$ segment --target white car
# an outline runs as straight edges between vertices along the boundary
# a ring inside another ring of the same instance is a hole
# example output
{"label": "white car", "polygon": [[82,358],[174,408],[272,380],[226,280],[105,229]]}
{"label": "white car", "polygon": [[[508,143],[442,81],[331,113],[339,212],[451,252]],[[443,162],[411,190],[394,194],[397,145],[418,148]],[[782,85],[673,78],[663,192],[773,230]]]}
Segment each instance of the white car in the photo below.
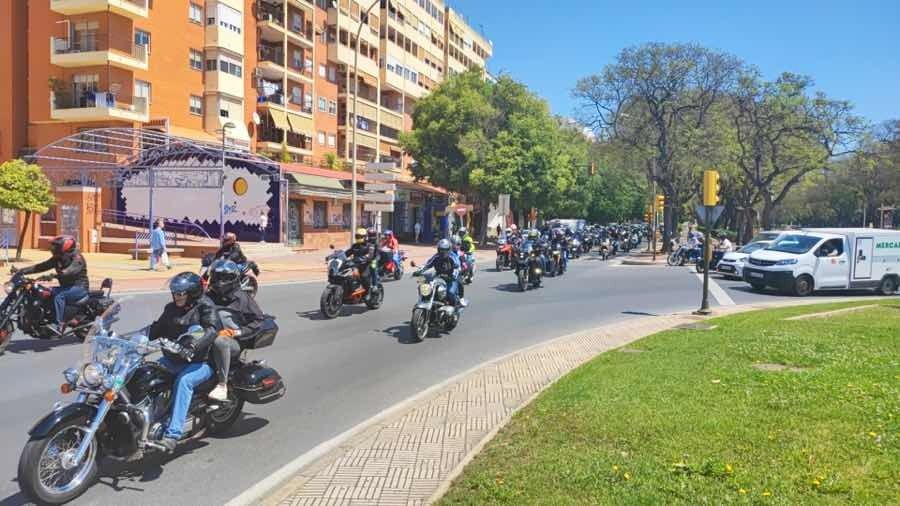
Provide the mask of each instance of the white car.
{"label": "white car", "polygon": [[772,242],[771,240],[761,240],[754,242],[748,243],[735,252],[726,253],[720,261],[717,267],[717,272],[728,278],[743,279],[743,271],[744,265],[752,252],[769,246]]}

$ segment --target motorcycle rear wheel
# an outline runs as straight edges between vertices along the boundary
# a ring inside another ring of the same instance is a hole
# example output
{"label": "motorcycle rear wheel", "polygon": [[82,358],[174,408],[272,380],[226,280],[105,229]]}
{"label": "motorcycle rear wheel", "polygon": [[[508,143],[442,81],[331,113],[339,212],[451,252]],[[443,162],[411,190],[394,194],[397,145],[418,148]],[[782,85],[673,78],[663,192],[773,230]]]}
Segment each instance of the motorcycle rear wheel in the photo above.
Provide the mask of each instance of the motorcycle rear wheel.
{"label": "motorcycle rear wheel", "polygon": [[333,319],[339,315],[343,306],[343,300],[342,287],[335,285],[328,285],[320,298],[320,310],[323,316],[327,319]]}
{"label": "motorcycle rear wheel", "polygon": [[[68,502],[83,494],[96,480],[99,467],[97,457],[98,445],[96,439],[93,439],[81,463],[70,471],[63,468],[62,461],[67,456],[71,456],[77,448],[78,438],[70,441],[66,439],[67,434],[84,433],[84,420],[76,419],[60,424],[47,437],[30,439],[23,448],[18,467],[18,480],[20,488],[25,495],[40,504],[60,504]],[[62,473],[63,483],[56,481]]]}
{"label": "motorcycle rear wheel", "polygon": [[214,435],[219,435],[226,432],[241,418],[243,406],[245,401],[236,396],[234,388],[228,388],[228,397],[229,403],[222,406],[218,409],[209,413],[209,434]]}
{"label": "motorcycle rear wheel", "polygon": [[429,327],[428,314],[426,310],[421,308],[415,308],[413,311],[410,322],[410,327],[412,334],[418,341],[422,341],[429,334]]}
{"label": "motorcycle rear wheel", "polygon": [[0,330],[0,356],[2,356],[11,341],[15,328],[12,322],[9,320],[2,330]]}

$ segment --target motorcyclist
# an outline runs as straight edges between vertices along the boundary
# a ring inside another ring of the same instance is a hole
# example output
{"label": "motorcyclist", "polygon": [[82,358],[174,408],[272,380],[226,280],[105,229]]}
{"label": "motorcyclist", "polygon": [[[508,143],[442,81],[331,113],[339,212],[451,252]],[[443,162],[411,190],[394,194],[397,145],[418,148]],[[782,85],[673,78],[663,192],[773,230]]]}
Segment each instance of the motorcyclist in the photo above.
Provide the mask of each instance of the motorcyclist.
{"label": "motorcyclist", "polygon": [[462,243],[461,248],[462,253],[466,255],[466,261],[470,270],[469,276],[471,277],[470,281],[474,278],[475,270],[475,253],[476,249],[474,240],[468,232],[467,228],[462,227],[457,231]]}
{"label": "motorcyclist", "polygon": [[399,242],[391,230],[385,230],[382,235],[382,239],[379,246],[380,260],[380,265],[386,265],[389,261],[393,260],[395,264],[399,264]]}
{"label": "motorcyclist", "polygon": [[563,232],[559,229],[555,229],[553,237],[550,244],[551,250],[559,248],[560,252],[560,261],[562,264],[563,270],[564,272],[567,268],[569,241]]}
{"label": "motorcyclist", "polygon": [[12,273],[18,272],[25,275],[44,272],[55,268],[55,278],[59,281],[59,286],[52,289],[57,327],[53,329],[61,336],[65,333],[66,326],[65,317],[66,304],[75,302],[85,297],[89,290],[89,282],[86,261],[77,248],[77,242],[73,236],[62,235],[54,238],[50,244],[51,258],[37,264],[17,270],[15,267],[11,268]]}
{"label": "motorcyclist", "polygon": [[[455,257],[456,261],[460,266],[460,276],[465,268],[467,268],[467,256],[461,251],[462,241],[458,235],[454,235],[450,237],[451,249],[450,254]],[[464,293],[465,285],[461,283],[459,285],[459,296],[464,298]]]}
{"label": "motorcyclist", "polygon": [[254,299],[241,289],[240,282],[241,271],[237,264],[228,260],[218,260],[210,268],[211,274],[208,295],[217,306],[227,308],[240,316],[234,322],[238,328],[233,328],[223,325],[213,343],[213,356],[219,381],[215,389],[210,392],[209,398],[221,401],[227,400],[227,384],[231,360],[240,356],[241,348],[237,338],[254,333],[265,316]]}
{"label": "motorcyclist", "polygon": [[[369,232],[363,228],[359,228],[355,231],[354,242],[346,252],[346,256],[355,260],[361,283],[367,291],[378,284],[378,278],[377,269],[374,265],[376,261],[375,241],[369,241]],[[377,241],[377,232],[375,236]]]}
{"label": "motorcyclist", "polygon": [[431,268],[435,269],[436,274],[443,278],[447,285],[447,295],[450,303],[464,307],[468,305],[467,301],[458,295],[461,284],[459,281],[460,269],[459,258],[452,254],[452,245],[450,240],[446,239],[441,239],[437,245],[437,253],[430,258],[424,265],[412,275],[419,276],[425,271]]}
{"label": "motorcyclist", "polygon": [[[159,338],[178,339],[179,349],[177,353],[165,349],[159,363],[177,376],[173,386],[174,397],[169,422],[160,444],[170,452],[174,450],[182,433],[195,388],[212,377],[213,372],[208,362],[209,351],[221,327],[213,301],[204,295],[201,278],[192,272],[183,272],[170,279],[169,286],[173,301],[166,305],[161,316],[149,327],[149,336],[151,340]],[[192,325],[199,325],[204,332],[198,337],[183,335]]]}
{"label": "motorcyclist", "polygon": [[241,249],[236,236],[233,232],[226,232],[222,240],[221,246],[217,251],[215,255],[215,259],[224,259],[229,260],[237,264],[242,265],[247,263],[247,259]]}

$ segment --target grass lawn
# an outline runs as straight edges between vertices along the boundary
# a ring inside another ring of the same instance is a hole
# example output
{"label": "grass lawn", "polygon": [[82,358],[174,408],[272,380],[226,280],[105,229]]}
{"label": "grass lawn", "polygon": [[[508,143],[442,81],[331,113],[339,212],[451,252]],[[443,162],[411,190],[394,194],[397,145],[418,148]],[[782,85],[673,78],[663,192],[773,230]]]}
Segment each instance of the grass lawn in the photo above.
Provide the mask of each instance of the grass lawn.
{"label": "grass lawn", "polygon": [[[598,357],[561,379],[515,416],[454,483],[441,504],[779,504],[900,504],[900,300],[867,301],[851,304],[820,305],[747,313],[712,320],[715,330],[675,330],[659,333]],[[865,304],[878,306],[826,317],[787,321],[787,317]]]}

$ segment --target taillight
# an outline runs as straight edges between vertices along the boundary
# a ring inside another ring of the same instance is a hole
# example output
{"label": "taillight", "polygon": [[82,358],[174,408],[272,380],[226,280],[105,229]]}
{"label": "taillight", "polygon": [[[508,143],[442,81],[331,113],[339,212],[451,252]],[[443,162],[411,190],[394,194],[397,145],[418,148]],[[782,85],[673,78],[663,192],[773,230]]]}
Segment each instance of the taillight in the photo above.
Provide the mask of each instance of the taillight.
{"label": "taillight", "polygon": [[271,377],[266,377],[268,378],[264,378],[261,382],[264,388],[269,388],[276,384],[276,380],[275,379]]}

